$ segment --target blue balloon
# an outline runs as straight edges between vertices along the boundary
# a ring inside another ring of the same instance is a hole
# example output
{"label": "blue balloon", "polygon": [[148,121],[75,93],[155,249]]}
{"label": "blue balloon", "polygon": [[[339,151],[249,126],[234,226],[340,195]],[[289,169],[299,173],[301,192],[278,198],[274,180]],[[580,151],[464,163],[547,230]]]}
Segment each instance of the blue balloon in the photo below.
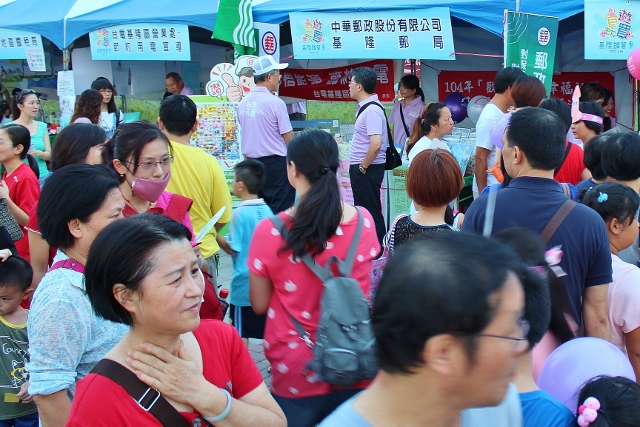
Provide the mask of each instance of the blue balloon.
{"label": "blue balloon", "polygon": [[469,99],[462,94],[458,93],[451,93],[443,100],[444,104],[448,107],[451,112],[452,119],[454,123],[458,123],[464,120],[467,116],[467,107]]}

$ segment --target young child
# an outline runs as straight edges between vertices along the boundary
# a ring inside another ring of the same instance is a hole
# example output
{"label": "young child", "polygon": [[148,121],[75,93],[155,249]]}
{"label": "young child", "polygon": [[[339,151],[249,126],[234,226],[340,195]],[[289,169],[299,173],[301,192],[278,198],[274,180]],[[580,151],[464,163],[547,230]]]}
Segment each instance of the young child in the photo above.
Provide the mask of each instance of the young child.
{"label": "young child", "polygon": [[577,423],[580,427],[637,427],[640,411],[640,385],[633,381],[623,377],[617,377],[599,376],[586,383],[580,392],[578,399],[578,407],[576,411]]}
{"label": "young child", "polygon": [[249,298],[249,273],[246,265],[249,247],[255,228],[260,221],[273,215],[272,211],[264,201],[258,195],[264,185],[265,173],[264,166],[258,160],[248,159],[236,164],[232,190],[242,201],[240,206],[234,210],[226,239],[220,235],[216,236],[219,246],[233,258],[233,275],[231,283],[230,308],[230,315],[232,323],[248,347],[248,338],[263,339],[266,316],[254,314]]}
{"label": "young child", "polygon": [[619,252],[633,244],[639,232],[637,213],[640,203],[637,193],[630,187],[616,183],[604,183],[595,186],[584,195],[583,203],[598,212],[605,222],[608,234],[612,259],[613,280],[608,289],[608,296],[609,318],[611,333],[611,342],[628,355],[636,376],[640,378],[640,328],[640,272],[640,268],[632,264],[627,263],[620,259]]}
{"label": "young child", "polygon": [[11,251],[4,249],[0,252],[0,344],[3,351],[0,351],[0,426],[38,426],[38,416],[36,407],[27,391],[28,385],[27,379],[28,375],[25,369],[28,349],[27,326],[28,311],[20,306],[21,301],[28,299],[32,291],[30,287],[33,273],[30,265],[25,259],[18,256],[11,256]]}

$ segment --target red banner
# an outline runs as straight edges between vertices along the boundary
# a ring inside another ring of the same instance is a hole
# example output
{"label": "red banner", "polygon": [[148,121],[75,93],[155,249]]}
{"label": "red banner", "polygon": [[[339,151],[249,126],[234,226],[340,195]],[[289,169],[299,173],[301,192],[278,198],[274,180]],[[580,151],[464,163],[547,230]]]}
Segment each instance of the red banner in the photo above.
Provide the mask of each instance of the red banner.
{"label": "red banner", "polygon": [[[491,98],[495,93],[494,88],[494,83],[496,72],[492,71],[441,71],[438,76],[438,90],[439,100],[442,101],[448,95],[455,92],[460,93],[466,96],[470,99],[476,96],[481,95]],[[608,72],[564,72],[553,76],[552,90],[551,97],[563,99],[570,104],[572,95],[576,84],[581,85],[588,82],[599,82],[602,86],[614,91],[614,76]]]}
{"label": "red banner", "polygon": [[377,60],[344,67],[325,69],[293,69],[287,68],[281,71],[282,77],[281,84],[279,88],[279,95],[309,100],[328,101],[354,101],[350,98],[348,85],[351,80],[351,74],[353,69],[361,67],[371,67],[377,75],[376,93],[382,102],[391,102],[394,98],[393,60]]}

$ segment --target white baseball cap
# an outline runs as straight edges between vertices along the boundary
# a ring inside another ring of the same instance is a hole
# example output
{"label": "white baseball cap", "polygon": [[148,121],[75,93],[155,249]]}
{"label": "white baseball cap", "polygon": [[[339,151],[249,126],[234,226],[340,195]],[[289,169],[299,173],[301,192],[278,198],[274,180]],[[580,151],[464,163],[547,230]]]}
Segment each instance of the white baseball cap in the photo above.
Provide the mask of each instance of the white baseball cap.
{"label": "white baseball cap", "polygon": [[266,56],[261,56],[254,62],[253,67],[255,74],[258,75],[266,74],[274,70],[281,70],[287,68],[289,64],[284,63],[284,64],[276,62],[274,58],[270,55],[264,55]]}

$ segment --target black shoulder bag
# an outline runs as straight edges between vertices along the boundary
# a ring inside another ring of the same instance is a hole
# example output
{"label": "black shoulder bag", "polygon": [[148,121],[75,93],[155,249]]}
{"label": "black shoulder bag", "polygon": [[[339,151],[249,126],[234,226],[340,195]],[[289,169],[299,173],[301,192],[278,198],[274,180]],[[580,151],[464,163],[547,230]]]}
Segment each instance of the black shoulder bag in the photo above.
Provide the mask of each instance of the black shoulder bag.
{"label": "black shoulder bag", "polygon": [[385,121],[387,129],[388,139],[388,145],[386,151],[385,170],[392,170],[397,167],[402,165],[402,160],[393,143],[393,140],[384,108],[380,103],[373,101],[363,105],[357,113],[356,120],[359,116],[368,106],[373,104],[379,106],[382,110],[385,117]]}

